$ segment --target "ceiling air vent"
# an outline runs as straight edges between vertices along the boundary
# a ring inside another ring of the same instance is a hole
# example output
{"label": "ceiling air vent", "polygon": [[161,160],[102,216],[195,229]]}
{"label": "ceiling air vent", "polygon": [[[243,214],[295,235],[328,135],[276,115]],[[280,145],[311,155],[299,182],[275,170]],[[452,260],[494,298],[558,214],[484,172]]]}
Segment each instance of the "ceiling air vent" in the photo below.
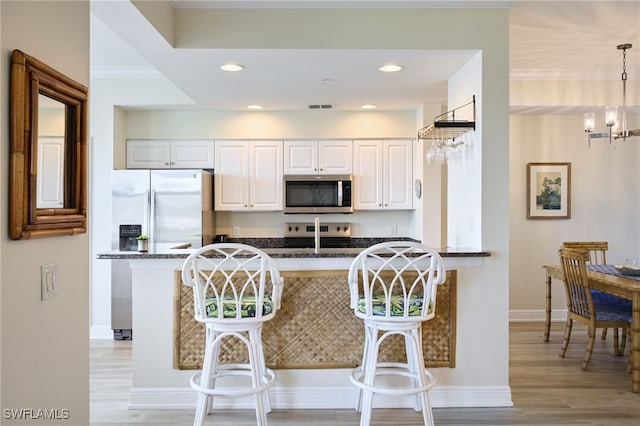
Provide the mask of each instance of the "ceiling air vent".
{"label": "ceiling air vent", "polygon": [[330,104],[310,104],[309,106],[308,104],[308,109],[332,109],[334,105]]}

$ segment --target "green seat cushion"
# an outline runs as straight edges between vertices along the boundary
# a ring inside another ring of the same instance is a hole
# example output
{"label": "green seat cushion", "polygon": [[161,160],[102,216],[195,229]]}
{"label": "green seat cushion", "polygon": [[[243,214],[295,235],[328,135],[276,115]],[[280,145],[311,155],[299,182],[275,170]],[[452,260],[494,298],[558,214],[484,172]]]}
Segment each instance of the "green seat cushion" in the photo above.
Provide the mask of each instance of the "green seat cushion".
{"label": "green seat cushion", "polygon": [[[242,297],[240,306],[242,318],[256,317],[256,297],[252,295]],[[223,302],[223,318],[237,318],[236,306],[237,307],[235,299],[231,296],[225,296]],[[205,300],[206,317],[215,318],[219,317],[218,310],[218,299],[214,297],[210,297]],[[270,296],[264,296],[262,306],[262,315],[267,315],[273,312],[273,303]]]}
{"label": "green seat cushion", "polygon": [[[391,307],[390,312],[390,316],[404,316],[405,301],[403,295],[392,295],[390,298]],[[384,295],[372,295],[372,315],[385,316],[386,314],[386,301]],[[409,298],[408,316],[418,316],[422,315],[423,297],[420,295],[414,295]],[[358,301],[358,311],[366,315],[366,306],[364,296],[361,296]]]}

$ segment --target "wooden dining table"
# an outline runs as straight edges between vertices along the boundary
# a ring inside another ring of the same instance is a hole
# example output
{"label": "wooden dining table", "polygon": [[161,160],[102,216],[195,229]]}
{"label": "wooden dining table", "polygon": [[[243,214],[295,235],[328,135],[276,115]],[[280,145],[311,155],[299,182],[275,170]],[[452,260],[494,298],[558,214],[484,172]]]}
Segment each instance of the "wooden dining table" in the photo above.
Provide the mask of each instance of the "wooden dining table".
{"label": "wooden dining table", "polygon": [[[633,278],[619,274],[612,265],[588,265],[588,276],[591,288],[628,299],[632,301],[632,312],[631,335],[632,341],[630,354],[632,365],[631,377],[632,381],[632,392],[639,393],[640,389],[640,277]],[[552,279],[563,280],[561,265],[544,265],[543,267],[546,271],[546,307],[544,341],[548,342],[549,338],[551,319],[551,287]]]}

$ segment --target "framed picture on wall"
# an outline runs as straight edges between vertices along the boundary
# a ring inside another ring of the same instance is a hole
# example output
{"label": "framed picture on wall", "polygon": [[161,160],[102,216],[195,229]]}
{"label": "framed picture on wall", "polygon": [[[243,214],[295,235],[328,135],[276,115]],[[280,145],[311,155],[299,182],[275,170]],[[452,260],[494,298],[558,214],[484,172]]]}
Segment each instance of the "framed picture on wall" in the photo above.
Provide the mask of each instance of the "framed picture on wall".
{"label": "framed picture on wall", "polygon": [[527,219],[568,219],[571,215],[571,163],[527,163]]}

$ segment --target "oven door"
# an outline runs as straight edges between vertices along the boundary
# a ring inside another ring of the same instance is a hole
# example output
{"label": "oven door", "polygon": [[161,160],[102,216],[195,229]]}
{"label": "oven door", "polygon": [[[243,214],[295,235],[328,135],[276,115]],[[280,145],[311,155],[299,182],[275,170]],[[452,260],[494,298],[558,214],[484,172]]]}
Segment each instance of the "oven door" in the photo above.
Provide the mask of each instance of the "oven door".
{"label": "oven door", "polygon": [[351,194],[352,182],[350,178],[345,179],[341,176],[286,176],[284,189],[285,195],[285,200],[284,213],[353,213],[351,198]]}

